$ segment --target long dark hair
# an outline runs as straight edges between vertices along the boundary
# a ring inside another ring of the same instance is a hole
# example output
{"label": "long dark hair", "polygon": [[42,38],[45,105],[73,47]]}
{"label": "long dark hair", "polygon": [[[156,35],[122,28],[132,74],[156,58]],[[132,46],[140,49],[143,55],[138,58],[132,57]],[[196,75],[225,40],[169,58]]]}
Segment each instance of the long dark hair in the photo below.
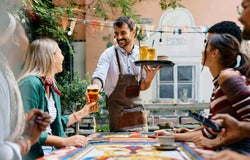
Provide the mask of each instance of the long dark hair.
{"label": "long dark hair", "polygon": [[[220,54],[220,59],[221,65],[222,65],[226,68],[233,68],[237,70],[243,75],[245,75],[249,80],[250,76],[250,65],[249,58],[244,54],[240,52],[240,48],[241,46],[239,42],[236,38],[229,34],[214,34],[208,42],[210,44],[211,48],[211,50],[218,49]],[[237,58],[239,55],[241,59],[239,65],[237,65]]]}

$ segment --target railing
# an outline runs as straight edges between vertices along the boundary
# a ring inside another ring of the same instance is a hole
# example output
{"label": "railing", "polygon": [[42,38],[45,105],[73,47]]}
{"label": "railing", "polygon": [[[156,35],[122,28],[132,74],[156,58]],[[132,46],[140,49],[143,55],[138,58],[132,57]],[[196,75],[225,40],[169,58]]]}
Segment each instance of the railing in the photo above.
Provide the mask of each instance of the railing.
{"label": "railing", "polygon": [[173,104],[157,103],[146,103],[148,104],[144,104],[145,109],[148,110],[198,110],[209,109],[209,103],[191,103],[185,104],[187,103],[180,104],[182,103],[178,104]]}
{"label": "railing", "polygon": [[[176,104],[156,103],[146,103],[148,104],[144,104],[145,110],[149,112],[147,113],[148,123],[148,128],[150,131],[154,131],[155,130],[160,129],[158,125],[159,124],[163,124],[167,122],[173,122],[175,125],[175,127],[179,127],[183,126],[187,128],[194,128],[200,125],[195,124],[195,122],[199,123],[198,122],[192,118],[186,115],[186,114],[179,114],[175,112],[175,115],[167,115],[164,113],[170,111],[183,110],[184,112],[187,110],[200,110],[209,109],[209,103],[202,103]],[[155,113],[154,111],[160,112],[160,113],[164,115],[160,115],[160,118],[159,115],[160,114],[154,115]],[[189,124],[190,125],[184,125],[187,123],[194,123],[193,125]]]}

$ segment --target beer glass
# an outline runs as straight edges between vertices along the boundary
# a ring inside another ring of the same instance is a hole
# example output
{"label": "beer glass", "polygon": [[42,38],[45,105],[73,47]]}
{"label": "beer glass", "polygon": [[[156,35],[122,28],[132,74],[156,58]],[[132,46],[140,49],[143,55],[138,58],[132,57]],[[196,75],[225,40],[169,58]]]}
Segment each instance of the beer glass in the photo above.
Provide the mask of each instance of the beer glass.
{"label": "beer glass", "polygon": [[90,113],[94,112],[98,112],[98,104],[99,90],[98,86],[94,84],[92,84],[88,86],[87,89],[87,93],[89,97],[91,103],[92,102],[96,102],[96,104],[90,108]]}
{"label": "beer glass", "polygon": [[146,59],[150,60],[154,60],[156,52],[156,49],[154,48],[148,48],[148,57],[147,55],[148,58]]}
{"label": "beer glass", "polygon": [[147,60],[148,50],[148,46],[140,46],[140,60]]}

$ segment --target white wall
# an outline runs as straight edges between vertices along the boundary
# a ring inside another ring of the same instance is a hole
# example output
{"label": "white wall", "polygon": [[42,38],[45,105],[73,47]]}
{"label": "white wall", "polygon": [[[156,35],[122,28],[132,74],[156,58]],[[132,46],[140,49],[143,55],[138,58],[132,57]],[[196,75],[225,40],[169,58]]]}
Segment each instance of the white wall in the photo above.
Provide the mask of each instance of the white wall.
{"label": "white wall", "polygon": [[75,53],[74,54],[74,71],[77,71],[81,78],[82,77],[86,74],[86,68],[84,66],[86,65],[85,54],[86,54],[85,51],[85,46],[86,46],[85,42],[81,41],[77,42],[72,42],[72,44],[74,48]]}
{"label": "white wall", "polygon": [[[208,102],[212,92],[212,78],[208,69],[204,68],[202,72],[201,71],[202,66],[201,63],[201,53],[204,48],[204,40],[206,36],[203,32],[204,31],[204,27],[195,26],[194,20],[190,12],[186,9],[182,8],[179,8],[175,10],[169,10],[164,13],[160,19],[159,26],[165,26],[164,29],[158,28],[159,31],[163,31],[166,33],[162,33],[162,43],[158,43],[161,36],[160,32],[155,32],[150,34],[150,37],[141,42],[141,44],[151,46],[154,39],[154,46],[156,49],[156,55],[167,55],[171,61],[172,61],[176,64],[193,64],[197,66],[197,84],[195,90],[197,90],[197,95],[196,97],[198,102]],[[141,98],[144,103],[148,103],[157,96],[156,89],[157,87],[156,80],[158,77],[156,76],[151,86],[148,90],[141,92]],[[182,34],[178,34],[178,28],[182,29]],[[172,31],[176,31],[174,35]]]}

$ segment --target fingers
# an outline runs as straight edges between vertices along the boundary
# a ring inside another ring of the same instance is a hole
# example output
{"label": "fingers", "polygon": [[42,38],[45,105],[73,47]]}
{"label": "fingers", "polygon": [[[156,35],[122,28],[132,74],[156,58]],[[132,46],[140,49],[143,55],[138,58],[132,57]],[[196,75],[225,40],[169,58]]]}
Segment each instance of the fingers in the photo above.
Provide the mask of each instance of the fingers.
{"label": "fingers", "polygon": [[47,126],[49,125],[51,120],[51,116],[47,113],[44,113],[44,112],[40,115],[41,114],[34,116],[35,118],[33,120],[41,131],[45,131]]}
{"label": "fingers", "polygon": [[87,90],[85,93],[85,99],[87,103],[90,103],[90,99],[87,93]]}
{"label": "fingers", "polygon": [[156,130],[158,131],[154,131],[155,136],[160,136],[167,135],[171,135],[173,134],[164,130]]}
{"label": "fingers", "polygon": [[78,146],[86,146],[88,142],[88,139],[84,136],[80,135],[76,135],[68,138],[72,139],[70,141],[74,143],[72,144],[69,145]]}
{"label": "fingers", "polygon": [[88,102],[90,103],[85,104],[83,108],[88,110],[98,102]]}
{"label": "fingers", "polygon": [[33,108],[34,109],[30,110],[28,113],[27,112],[25,116],[27,122],[29,120],[34,116],[35,117],[38,115],[43,115],[44,112],[42,110]]}
{"label": "fingers", "polygon": [[227,119],[231,117],[227,114],[217,114],[211,118],[214,120],[221,119]]}
{"label": "fingers", "polygon": [[51,120],[51,116],[47,113],[45,113],[41,116],[37,116],[35,120],[35,122],[36,122],[38,126],[41,131],[46,131],[46,128],[49,124],[50,126]]}
{"label": "fingers", "polygon": [[152,72],[150,71],[157,72],[161,67],[159,65],[155,68],[154,68],[150,65],[143,65],[144,70],[147,72]]}
{"label": "fingers", "polygon": [[158,65],[154,70],[156,72],[162,67]]}

